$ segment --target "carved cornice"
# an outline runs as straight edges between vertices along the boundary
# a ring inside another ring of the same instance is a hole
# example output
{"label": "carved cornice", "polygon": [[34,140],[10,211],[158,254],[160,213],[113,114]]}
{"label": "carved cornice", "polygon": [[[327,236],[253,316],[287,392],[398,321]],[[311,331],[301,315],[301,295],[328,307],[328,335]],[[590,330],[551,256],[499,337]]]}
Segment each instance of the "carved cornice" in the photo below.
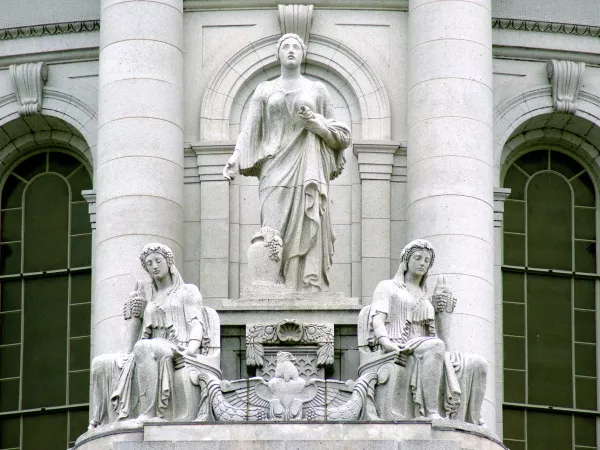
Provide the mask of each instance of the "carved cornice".
{"label": "carved cornice", "polygon": [[246,364],[250,367],[263,367],[264,344],[277,345],[300,345],[314,344],[318,345],[317,356],[317,366],[332,365],[334,361],[334,326],[330,323],[324,324],[304,323],[297,320],[285,320],[272,324],[247,324],[246,329]]}
{"label": "carved cornice", "polygon": [[499,228],[502,226],[503,217],[504,211],[504,204],[506,199],[510,196],[511,190],[510,188],[503,188],[496,187],[494,190],[494,227]]}
{"label": "carved cornice", "polygon": [[600,37],[600,27],[594,26],[570,24],[554,22],[548,22],[529,20],[499,18],[492,18],[492,28],[501,29],[508,29],[518,31],[530,31],[556,33],[568,34],[572,34],[581,36]]}
{"label": "carved cornice", "polygon": [[58,35],[62,34],[75,33],[99,31],[100,27],[100,20],[89,20],[87,21],[68,22],[40,25],[19,27],[0,29],[0,40],[9,40],[24,37],[32,37],[48,35]]}
{"label": "carved cornice", "polygon": [[96,193],[94,189],[90,190],[83,190],[82,195],[88,203],[88,210],[90,218],[91,227],[94,231],[96,228]]}
{"label": "carved cornice", "polygon": [[551,60],[547,64],[547,73],[552,85],[552,95],[554,108],[556,112],[574,114],[577,110],[578,97],[583,83],[583,75],[585,68],[585,63],[581,62]]}
{"label": "carved cornice", "polygon": [[358,160],[359,171],[361,180],[392,180],[394,157],[397,154],[402,154],[402,149],[406,147],[406,143],[397,143],[390,141],[360,141],[353,144],[353,150]]}

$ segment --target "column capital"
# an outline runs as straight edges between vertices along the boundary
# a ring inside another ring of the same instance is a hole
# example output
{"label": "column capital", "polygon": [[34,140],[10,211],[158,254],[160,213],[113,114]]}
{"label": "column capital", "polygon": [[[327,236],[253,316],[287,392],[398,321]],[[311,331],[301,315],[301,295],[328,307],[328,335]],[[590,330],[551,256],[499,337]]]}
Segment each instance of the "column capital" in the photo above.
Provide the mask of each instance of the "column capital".
{"label": "column capital", "polygon": [[223,169],[229,158],[232,154],[235,148],[235,141],[219,141],[217,142],[207,141],[200,144],[191,145],[191,148],[196,155],[198,167],[198,173],[200,181],[227,181],[223,176]]}
{"label": "column capital", "polygon": [[502,226],[504,210],[504,204],[506,199],[510,196],[511,190],[510,188],[503,188],[495,187],[494,190],[494,227],[499,228]]}
{"label": "column capital", "polygon": [[84,198],[88,203],[88,210],[90,218],[90,222],[92,230],[96,230],[96,191],[92,189],[90,190],[83,190],[81,193]]}
{"label": "column capital", "polygon": [[402,142],[382,141],[360,141],[353,144],[353,150],[358,160],[360,176],[361,180],[391,180],[393,170],[394,156],[397,152],[406,152],[406,143]]}

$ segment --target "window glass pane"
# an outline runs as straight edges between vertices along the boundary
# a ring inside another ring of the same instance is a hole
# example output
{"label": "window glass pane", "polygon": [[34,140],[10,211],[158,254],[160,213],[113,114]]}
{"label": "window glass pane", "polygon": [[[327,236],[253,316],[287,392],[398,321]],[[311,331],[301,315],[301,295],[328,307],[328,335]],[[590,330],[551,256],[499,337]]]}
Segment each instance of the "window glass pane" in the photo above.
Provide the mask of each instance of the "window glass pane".
{"label": "window glass pane", "polygon": [[521,440],[525,439],[525,411],[519,410],[504,408],[503,411],[503,434],[505,438],[510,439],[514,439]]}
{"label": "window glass pane", "polygon": [[592,273],[596,273],[596,244],[595,243],[577,241],[575,244],[575,263],[576,271],[583,272]]}
{"label": "window glass pane", "polygon": [[92,183],[89,174],[86,169],[83,167],[69,177],[69,182],[71,186],[72,201],[86,201],[81,194],[81,190],[87,190],[92,189]]}
{"label": "window glass pane", "polygon": [[91,228],[88,210],[88,203],[86,202],[84,203],[75,203],[71,205],[71,234],[76,234],[91,233]]}
{"label": "window glass pane", "polygon": [[587,173],[584,173],[570,182],[573,187],[575,198],[575,205],[580,206],[595,206],[595,201],[594,186],[591,179]]}
{"label": "window glass pane", "polygon": [[80,370],[89,369],[90,365],[90,338],[79,338],[70,340],[70,353],[69,370]]}
{"label": "window glass pane", "polygon": [[69,440],[74,441],[82,434],[87,431],[87,428],[89,424],[89,413],[87,409],[82,411],[73,411],[69,413],[70,417],[70,433]]}
{"label": "window glass pane", "polygon": [[7,178],[2,191],[2,208],[11,208],[20,207],[22,203],[22,195],[26,184],[13,175],[12,175]]}
{"label": "window glass pane", "polygon": [[554,413],[536,412],[529,411],[527,414],[527,439],[528,449],[551,450],[563,450],[572,448],[572,419],[571,415]]}
{"label": "window glass pane", "polygon": [[20,444],[19,440],[20,438],[20,418],[2,418],[0,421],[0,448],[4,449],[11,448],[18,448]]}
{"label": "window glass pane", "polygon": [[47,156],[46,151],[32,156],[28,158],[19,164],[14,170],[15,174],[16,173],[26,180],[30,180],[34,176],[42,173],[46,171],[46,160]]}
{"label": "window glass pane", "polygon": [[11,244],[2,244],[0,247],[0,275],[16,274],[20,273],[21,269],[21,243],[13,243]]}
{"label": "window glass pane", "polygon": [[506,336],[504,338],[504,368],[525,370],[525,339]]}
{"label": "window glass pane", "polygon": [[525,443],[523,442],[514,441],[509,439],[504,439],[504,444],[511,450],[525,450]]}
{"label": "window glass pane", "polygon": [[519,266],[525,266],[525,236],[505,234],[504,235],[504,264],[508,265]]}
{"label": "window glass pane", "polygon": [[56,172],[66,177],[72,173],[75,169],[81,166],[81,162],[74,157],[65,153],[61,152],[50,152],[49,165],[49,171]]}
{"label": "window glass pane", "polygon": [[523,304],[516,304],[504,303],[503,310],[503,322],[504,334],[518,336],[524,336],[525,331],[524,306]]}
{"label": "window glass pane", "polygon": [[75,404],[88,403],[89,399],[89,387],[90,377],[89,370],[85,371],[77,372],[69,374],[69,404]]}
{"label": "window glass pane", "polygon": [[21,312],[9,312],[0,314],[0,344],[16,344],[20,343],[21,339]]}
{"label": "window glass pane", "polygon": [[504,187],[511,188],[511,193],[508,199],[513,199],[524,200],[525,185],[528,178],[527,176],[514,166],[512,166],[507,172],[504,181]]}
{"label": "window glass pane", "polygon": [[504,370],[504,402],[521,403],[525,403],[525,373],[516,371]]}
{"label": "window glass pane", "polygon": [[525,202],[516,202],[508,200],[505,202],[504,223],[504,231],[508,232],[525,233]]}
{"label": "window glass pane", "polygon": [[596,376],[596,346],[592,345],[575,344],[576,361],[576,368],[575,372],[577,375],[592,376]]}
{"label": "window glass pane", "polygon": [[597,406],[597,382],[596,378],[584,378],[576,377],[576,408],[592,410],[596,410]]}
{"label": "window glass pane", "polygon": [[71,268],[82,267],[91,266],[91,234],[87,235],[77,236],[71,238]]}
{"label": "window glass pane", "polygon": [[527,310],[528,382],[529,403],[557,406],[572,407],[571,320],[571,279],[536,275],[528,275],[527,282]]}
{"label": "window glass pane", "polygon": [[70,337],[86,336],[90,336],[90,312],[91,308],[89,303],[85,304],[71,305],[70,333]]}
{"label": "window glass pane", "polygon": [[21,310],[21,280],[17,280],[15,281],[4,281],[0,282],[0,311],[4,311]]}
{"label": "window glass pane", "polygon": [[579,279],[575,279],[575,308],[591,309],[595,309],[595,284],[594,280]]}
{"label": "window glass pane", "polygon": [[572,249],[571,224],[571,192],[567,182],[557,175],[549,173],[542,173],[537,175],[529,182],[527,193],[527,204],[528,266],[532,267],[571,270],[571,253]]}
{"label": "window glass pane", "polygon": [[25,244],[24,259],[24,272],[32,272],[67,268],[68,230],[68,215],[69,211],[68,188],[65,182],[56,175],[44,175],[29,185],[25,198],[24,240]]}
{"label": "window glass pane", "polygon": [[524,303],[524,276],[523,274],[505,271],[502,275],[503,279],[503,297],[504,301],[511,302],[515,302]]}
{"label": "window glass pane", "polygon": [[65,449],[67,446],[67,413],[53,413],[41,415],[27,416],[23,418],[23,449]]}
{"label": "window glass pane", "polygon": [[596,228],[595,219],[596,213],[595,209],[579,208],[575,208],[575,238],[580,239],[584,239],[595,240],[596,236]]}
{"label": "window glass pane", "polygon": [[0,412],[15,411],[19,409],[19,379],[13,379],[11,380],[0,380]]}
{"label": "window glass pane", "polygon": [[73,274],[71,277],[71,303],[73,304],[90,302],[91,296],[91,275],[88,273],[83,273],[81,274]]}
{"label": "window glass pane", "polygon": [[548,170],[548,150],[539,150],[537,151],[529,152],[519,158],[516,163],[520,167],[527,173],[531,175],[541,170]]}
{"label": "window glass pane", "polygon": [[66,389],[68,293],[68,277],[54,277],[26,280],[25,285],[25,316],[23,374],[23,405],[24,409],[48,406],[64,405],[66,400]]}
{"label": "window glass pane", "polygon": [[551,163],[551,169],[556,171],[560,173],[569,179],[578,174],[584,169],[576,160],[565,154],[557,151],[553,151],[550,153]]}
{"label": "window glass pane", "polygon": [[4,347],[0,347],[0,378],[20,377],[20,345],[16,345],[14,346]]}
{"label": "window glass pane", "polygon": [[582,445],[594,447],[596,444],[596,420],[591,417],[587,417],[575,416],[575,443],[578,445]]}
{"label": "window glass pane", "polygon": [[2,242],[13,241],[21,241],[21,225],[22,209],[17,209],[15,210],[2,211],[1,216],[1,238]]}
{"label": "window glass pane", "polygon": [[581,311],[577,310],[575,313],[575,337],[576,341],[583,342],[596,343],[595,332],[595,312],[591,311]]}

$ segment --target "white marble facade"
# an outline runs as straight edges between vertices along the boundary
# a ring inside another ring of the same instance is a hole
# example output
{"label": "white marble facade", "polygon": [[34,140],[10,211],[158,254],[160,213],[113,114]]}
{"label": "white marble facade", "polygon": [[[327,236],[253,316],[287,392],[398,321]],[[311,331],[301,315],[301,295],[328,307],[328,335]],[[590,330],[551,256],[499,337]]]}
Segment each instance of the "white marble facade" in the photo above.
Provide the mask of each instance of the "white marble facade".
{"label": "white marble facade", "polygon": [[[338,120],[351,126],[353,147],[347,150],[344,174],[331,183],[329,206],[336,238],[330,290],[357,301],[346,306],[333,303],[273,310],[239,303],[241,287],[249,281],[246,252],[252,235],[260,228],[257,179],[240,176],[231,182],[223,178],[222,169],[231,154],[255,86],[280,74],[274,47],[282,33],[275,0],[155,0],[149,1],[103,0],[99,2],[59,2],[64,14],[35,18],[13,11],[5,17],[0,6],[0,169],[5,172],[26,152],[44,145],[62,146],[76,152],[93,168],[95,196],[89,210],[95,223],[92,320],[92,356],[115,351],[123,338],[117,326],[123,296],[142,275],[136,258],[145,243],[160,240],[173,249],[185,280],[200,287],[205,304],[217,310],[223,325],[242,325],[293,318],[355,326],[361,307],[370,303],[376,284],[395,275],[403,245],[416,237],[431,240],[439,255],[434,274],[447,273],[460,301],[455,313],[453,341],[457,349],[483,356],[490,366],[483,410],[488,426],[502,436],[501,229],[504,193],[500,188],[504,168],[524,149],[538,141],[565,142],[600,180],[600,57],[598,53],[599,18],[578,14],[587,8],[580,5],[566,13],[556,2],[527,2],[546,6],[538,9],[521,7],[522,2],[403,0],[295,1],[315,5],[303,75],[322,82],[331,94]],[[37,116],[21,115],[10,65],[45,61],[47,69]],[[586,63],[571,112],[557,112],[546,65],[550,59]],[[47,33],[30,25],[61,22],[78,24],[72,29],[57,24]],[[576,23],[581,28],[544,28],[539,22]],[[585,0],[590,12],[595,6],[594,0]]]}

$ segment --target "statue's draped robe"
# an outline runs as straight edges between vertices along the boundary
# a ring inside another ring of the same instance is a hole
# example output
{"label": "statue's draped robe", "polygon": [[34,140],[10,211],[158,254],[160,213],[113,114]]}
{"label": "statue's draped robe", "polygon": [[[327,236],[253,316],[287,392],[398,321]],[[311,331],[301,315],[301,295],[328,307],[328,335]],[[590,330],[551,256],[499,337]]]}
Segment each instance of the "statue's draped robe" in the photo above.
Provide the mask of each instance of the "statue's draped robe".
{"label": "statue's draped robe", "polygon": [[[432,304],[425,295],[416,300],[397,279],[381,281],[375,290],[369,316],[369,344],[375,348],[379,348],[378,339],[373,335],[372,318],[378,314],[384,314],[387,333],[391,341],[405,348],[410,352],[427,340],[435,338],[435,314]],[[486,372],[484,359],[475,355],[445,352],[443,378],[440,392],[445,413],[448,417],[479,424],[480,416],[480,401],[485,391]],[[400,384],[396,389],[410,389],[413,405],[407,405],[405,412],[411,417],[425,416],[424,406],[423,389],[421,381],[422,361],[414,356],[407,366],[409,384],[405,383],[405,379],[399,378]],[[398,397],[407,398],[406,394]]]}
{"label": "statue's draped robe", "polygon": [[[239,167],[242,175],[258,177],[262,227],[271,227],[279,231],[283,241],[282,274],[287,286],[299,290],[307,289],[326,290],[329,284],[328,273],[332,263],[334,240],[328,205],[329,182],[341,173],[344,163],[343,150],[351,144],[350,129],[334,120],[334,109],[325,86],[319,82],[312,82],[309,87],[287,92],[278,89],[274,82],[267,81],[259,85],[254,93],[245,123],[236,144],[236,149],[240,151]],[[307,106],[312,112],[323,115],[327,121],[327,127],[335,141],[335,146],[328,147],[320,137],[304,128],[304,120],[297,116],[301,106]]]}
{"label": "statue's draped robe", "polygon": [[[184,284],[172,290],[167,296],[164,304],[160,305],[153,301],[149,301],[143,313],[141,335],[132,353],[102,355],[94,359],[92,366],[92,403],[94,404],[91,417],[93,423],[101,424],[118,419],[133,418],[148,412],[139,410],[139,395],[142,393],[152,399],[150,407],[156,407],[157,417],[163,417],[172,395],[173,383],[173,349],[183,353],[192,339],[201,341],[200,353],[210,346],[207,328],[208,319],[197,287],[190,284]],[[154,362],[150,373],[138,374],[140,358]],[[199,335],[195,336],[196,330],[201,330]],[[144,385],[140,386],[141,379]]]}

